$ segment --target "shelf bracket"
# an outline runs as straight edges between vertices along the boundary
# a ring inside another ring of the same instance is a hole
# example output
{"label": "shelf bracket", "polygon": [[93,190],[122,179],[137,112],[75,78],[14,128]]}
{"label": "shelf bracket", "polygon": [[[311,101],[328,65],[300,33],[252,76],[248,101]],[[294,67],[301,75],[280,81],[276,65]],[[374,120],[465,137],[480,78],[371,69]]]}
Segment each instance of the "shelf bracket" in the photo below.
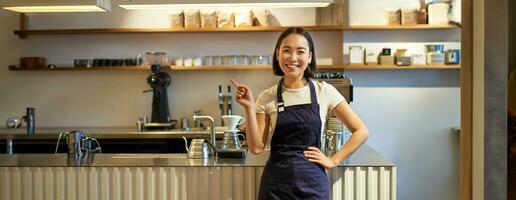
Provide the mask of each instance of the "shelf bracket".
{"label": "shelf bracket", "polygon": [[[20,24],[18,36],[22,39],[26,39],[27,38],[27,34],[23,33],[28,29],[28,15],[27,17],[25,13],[20,13]],[[16,30],[15,33],[16,35]]]}

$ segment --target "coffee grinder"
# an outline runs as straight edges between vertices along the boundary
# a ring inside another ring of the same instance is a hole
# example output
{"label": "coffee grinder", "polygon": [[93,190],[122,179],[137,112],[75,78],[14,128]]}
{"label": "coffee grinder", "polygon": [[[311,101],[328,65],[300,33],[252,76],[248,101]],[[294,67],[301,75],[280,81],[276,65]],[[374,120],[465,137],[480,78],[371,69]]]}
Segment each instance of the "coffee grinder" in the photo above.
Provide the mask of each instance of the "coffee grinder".
{"label": "coffee grinder", "polygon": [[153,129],[161,130],[166,129],[172,129],[175,125],[176,120],[171,120],[170,115],[168,102],[167,87],[170,85],[171,79],[169,74],[165,72],[160,72],[160,67],[167,64],[166,54],[162,52],[147,52],[145,57],[147,64],[151,65],[151,69],[152,73],[147,77],[147,83],[151,86],[152,90],[148,90],[143,92],[148,92],[152,91],[153,95],[152,104],[152,114],[150,123],[146,122],[143,123],[143,128],[148,130]]}

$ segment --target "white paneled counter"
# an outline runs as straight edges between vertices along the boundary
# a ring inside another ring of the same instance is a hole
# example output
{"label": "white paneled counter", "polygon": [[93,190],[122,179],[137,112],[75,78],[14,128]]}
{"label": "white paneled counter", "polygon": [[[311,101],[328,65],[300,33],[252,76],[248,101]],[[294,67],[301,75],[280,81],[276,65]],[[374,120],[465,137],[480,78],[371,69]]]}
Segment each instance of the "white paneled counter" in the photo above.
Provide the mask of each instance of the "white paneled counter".
{"label": "white paneled counter", "polygon": [[[7,155],[0,155],[0,200],[35,199],[64,199],[68,200],[81,199],[108,199],[121,200],[144,199],[148,200],[157,199],[225,199],[255,199],[258,191],[261,174],[269,153],[265,152],[260,155],[248,155],[246,159],[187,159],[184,154],[106,154],[96,155],[93,163],[87,166],[67,166],[66,154],[16,154],[11,158]],[[332,199],[383,199],[396,199],[396,167],[368,146],[364,145],[347,160],[338,167],[327,171]]]}

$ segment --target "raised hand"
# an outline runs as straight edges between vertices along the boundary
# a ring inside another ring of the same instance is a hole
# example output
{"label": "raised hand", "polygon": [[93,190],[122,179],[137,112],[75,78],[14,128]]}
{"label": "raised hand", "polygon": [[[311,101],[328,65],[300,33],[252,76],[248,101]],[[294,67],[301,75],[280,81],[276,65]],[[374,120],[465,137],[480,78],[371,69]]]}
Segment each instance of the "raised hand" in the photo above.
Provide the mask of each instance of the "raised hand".
{"label": "raised hand", "polygon": [[244,84],[241,84],[234,80],[235,79],[230,79],[231,83],[233,84],[236,89],[236,101],[246,109],[254,108],[255,104],[253,95],[251,89]]}

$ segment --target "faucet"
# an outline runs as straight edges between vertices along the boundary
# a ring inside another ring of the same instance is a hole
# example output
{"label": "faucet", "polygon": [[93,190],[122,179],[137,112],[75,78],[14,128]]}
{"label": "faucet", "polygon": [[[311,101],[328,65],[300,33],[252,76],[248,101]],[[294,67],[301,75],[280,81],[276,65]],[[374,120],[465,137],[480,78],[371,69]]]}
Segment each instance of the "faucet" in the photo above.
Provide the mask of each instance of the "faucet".
{"label": "faucet", "polygon": [[[209,121],[210,133],[210,141],[214,150],[216,150],[216,139],[215,130],[214,119],[210,116],[193,116],[193,119],[196,121],[207,120]],[[215,151],[214,153],[216,153]]]}
{"label": "faucet", "polygon": [[[80,131],[69,131],[71,132],[61,133],[59,136],[55,152],[56,154],[58,151],[59,142],[63,133],[66,135],[66,143],[68,147],[68,165],[73,166],[80,166],[85,163],[87,164],[91,164],[93,160],[93,154],[97,151],[101,152],[101,148],[99,142],[94,138],[87,135]],[[97,147],[93,148],[92,142],[95,142]]]}

